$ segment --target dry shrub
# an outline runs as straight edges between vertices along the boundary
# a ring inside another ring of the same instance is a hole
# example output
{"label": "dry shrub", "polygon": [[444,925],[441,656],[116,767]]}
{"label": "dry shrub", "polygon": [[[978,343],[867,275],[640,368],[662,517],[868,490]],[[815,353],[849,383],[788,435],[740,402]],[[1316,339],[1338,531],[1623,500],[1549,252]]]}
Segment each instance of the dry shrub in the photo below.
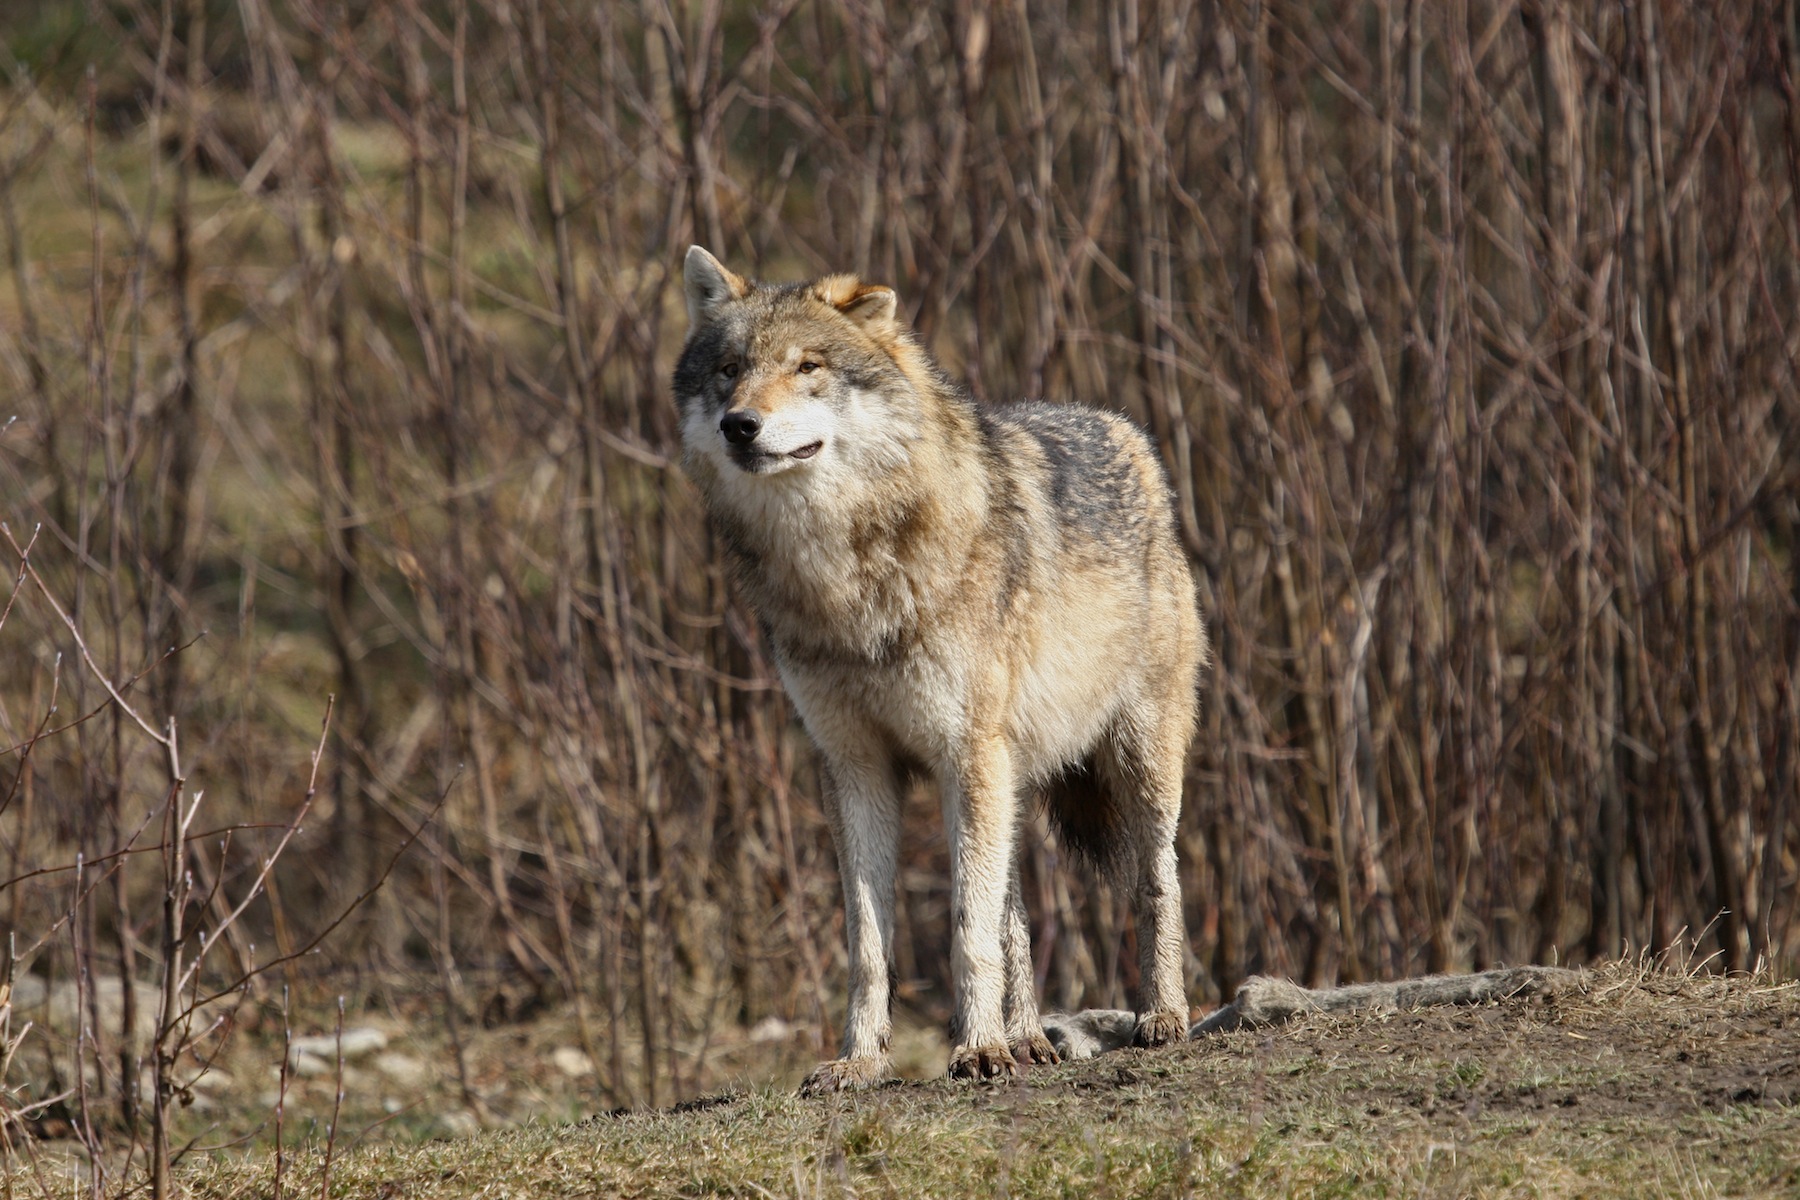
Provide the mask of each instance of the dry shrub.
{"label": "dry shrub", "polygon": [[[896,285],[922,334],[980,397],[1051,396],[1121,407],[1163,445],[1216,643],[1181,835],[1196,998],[1217,996],[1254,970],[1316,982],[1673,946],[1688,929],[1718,967],[1795,966],[1800,645],[1795,365],[1800,348],[1800,58],[1793,5],[1186,2],[1025,6],[439,0],[394,5],[118,0],[12,77],[0,111],[0,201],[11,286],[0,327],[3,512],[100,657],[160,725],[178,716],[191,771],[230,822],[283,822],[304,789],[309,731],[336,695],[315,816],[247,919],[270,955],[302,944],[376,881],[407,837],[419,844],[308,965],[422,971],[466,1018],[553,996],[572,1000],[612,1103],[661,1103],[703,1087],[709,1031],[773,1013],[823,1025],[842,976],[838,903],[810,754],[680,476],[665,380],[682,325],[674,268],[691,240],[769,278],[848,268]],[[0,631],[0,797],[7,875],[112,851],[168,785],[39,596],[21,588]],[[1132,981],[1127,920],[1034,830],[1022,851],[1048,1002],[1117,1004]],[[912,806],[897,952],[903,1001],[936,1013],[947,1003],[947,888],[932,803]],[[54,975],[84,956],[155,960],[147,924],[163,873],[135,861],[79,902],[76,941],[22,965]],[[46,928],[73,903],[67,875],[16,882],[0,899],[14,934]]]}

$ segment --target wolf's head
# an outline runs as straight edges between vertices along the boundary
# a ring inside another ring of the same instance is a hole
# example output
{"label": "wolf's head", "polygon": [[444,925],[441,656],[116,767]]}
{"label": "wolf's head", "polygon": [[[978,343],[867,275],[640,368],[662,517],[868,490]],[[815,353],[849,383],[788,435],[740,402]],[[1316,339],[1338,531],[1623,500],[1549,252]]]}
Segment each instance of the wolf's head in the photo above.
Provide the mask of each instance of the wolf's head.
{"label": "wolf's head", "polygon": [[681,411],[684,452],[690,471],[703,486],[715,481],[736,489],[745,477],[784,476],[789,483],[835,487],[905,463],[921,426],[921,384],[928,384],[934,373],[897,316],[895,292],[841,274],[790,286],[757,284],[732,273],[703,248],[694,245],[686,255],[684,274],[690,329],[674,375],[674,392]]}

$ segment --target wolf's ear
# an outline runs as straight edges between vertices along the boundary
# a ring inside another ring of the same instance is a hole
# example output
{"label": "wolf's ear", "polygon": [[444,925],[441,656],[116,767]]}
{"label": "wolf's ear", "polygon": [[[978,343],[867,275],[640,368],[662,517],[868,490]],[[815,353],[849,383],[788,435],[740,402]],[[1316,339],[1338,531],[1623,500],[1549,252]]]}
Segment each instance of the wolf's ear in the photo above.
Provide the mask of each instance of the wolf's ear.
{"label": "wolf's ear", "polygon": [[891,288],[877,285],[858,286],[848,299],[837,304],[839,311],[852,320],[872,332],[892,329],[896,322],[897,306],[897,295]]}
{"label": "wolf's ear", "polygon": [[728,301],[741,298],[750,292],[749,283],[723,266],[713,255],[698,245],[691,245],[686,255],[684,265],[685,298],[691,325],[698,325],[712,316],[717,309]]}

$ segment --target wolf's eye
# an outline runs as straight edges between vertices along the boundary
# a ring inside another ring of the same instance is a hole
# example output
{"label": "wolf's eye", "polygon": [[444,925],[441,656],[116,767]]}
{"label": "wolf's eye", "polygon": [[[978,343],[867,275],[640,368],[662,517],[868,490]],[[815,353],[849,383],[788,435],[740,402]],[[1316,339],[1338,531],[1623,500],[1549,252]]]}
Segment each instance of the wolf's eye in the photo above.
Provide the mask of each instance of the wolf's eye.
{"label": "wolf's eye", "polygon": [[819,369],[821,364],[810,360],[800,363],[798,369],[799,373],[804,374],[809,374]]}
{"label": "wolf's eye", "polygon": [[728,363],[723,365],[719,369],[719,373],[724,377],[729,379],[737,376],[739,369],[738,365],[734,363]]}

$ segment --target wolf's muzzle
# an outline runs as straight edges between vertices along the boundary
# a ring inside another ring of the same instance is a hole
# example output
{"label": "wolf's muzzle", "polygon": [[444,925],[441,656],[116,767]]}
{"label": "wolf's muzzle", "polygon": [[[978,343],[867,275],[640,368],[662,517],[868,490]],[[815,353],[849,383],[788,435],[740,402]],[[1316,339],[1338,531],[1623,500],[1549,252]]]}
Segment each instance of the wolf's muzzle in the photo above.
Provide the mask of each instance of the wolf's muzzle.
{"label": "wolf's muzzle", "polygon": [[755,440],[764,425],[761,418],[754,410],[734,410],[726,413],[720,421],[720,430],[728,442],[734,446],[746,446]]}

